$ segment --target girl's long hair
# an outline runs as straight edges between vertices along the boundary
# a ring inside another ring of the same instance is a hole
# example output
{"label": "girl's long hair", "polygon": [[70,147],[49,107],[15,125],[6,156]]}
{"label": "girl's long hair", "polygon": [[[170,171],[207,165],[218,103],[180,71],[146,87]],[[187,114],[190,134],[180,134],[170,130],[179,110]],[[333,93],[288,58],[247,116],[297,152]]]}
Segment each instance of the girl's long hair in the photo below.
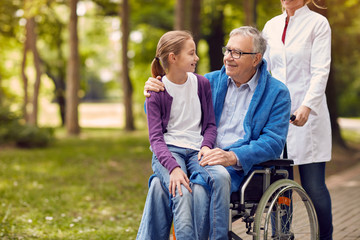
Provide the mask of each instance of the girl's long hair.
{"label": "girl's long hair", "polygon": [[177,30],[175,31],[170,31],[164,34],[160,39],[157,45],[156,55],[151,64],[151,72],[153,77],[161,76],[161,77],[165,75],[167,70],[169,66],[168,57],[170,53],[174,53],[176,55],[180,53],[184,45],[185,41],[189,39],[193,39],[193,38],[190,32]]}

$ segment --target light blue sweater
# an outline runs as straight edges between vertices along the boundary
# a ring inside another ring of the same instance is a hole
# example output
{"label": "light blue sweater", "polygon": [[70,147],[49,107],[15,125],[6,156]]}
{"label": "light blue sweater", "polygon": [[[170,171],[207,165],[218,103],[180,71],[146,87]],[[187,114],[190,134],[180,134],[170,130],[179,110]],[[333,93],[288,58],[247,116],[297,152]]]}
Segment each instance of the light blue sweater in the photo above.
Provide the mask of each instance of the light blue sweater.
{"label": "light blue sweater", "polygon": [[[244,126],[245,136],[223,150],[232,151],[236,154],[243,169],[245,176],[254,165],[269,160],[278,158],[283,150],[286,140],[288,130],[291,104],[290,95],[286,86],[281,82],[272,77],[267,70],[266,62],[264,59],[259,67],[260,75],[259,81],[244,120]],[[227,77],[224,65],[221,70],[208,73],[205,76],[210,82],[215,113],[216,126],[218,126],[223,108],[224,103],[227,90]]]}

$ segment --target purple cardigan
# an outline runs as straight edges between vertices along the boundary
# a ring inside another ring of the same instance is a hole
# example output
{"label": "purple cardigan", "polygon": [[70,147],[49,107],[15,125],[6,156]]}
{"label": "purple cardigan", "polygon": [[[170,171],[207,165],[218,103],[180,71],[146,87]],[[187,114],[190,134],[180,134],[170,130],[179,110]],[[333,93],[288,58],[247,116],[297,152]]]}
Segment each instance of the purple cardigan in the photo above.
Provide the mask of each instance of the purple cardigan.
{"label": "purple cardigan", "polygon": [[[155,92],[151,92],[151,96],[147,98],[145,102],[146,106],[147,117],[149,134],[149,138],[152,150],[162,165],[171,173],[173,169],[180,166],[170,152],[164,140],[164,136],[163,134],[167,132],[167,127],[170,116],[171,106],[173,99],[166,90],[165,91]],[[212,149],[215,143],[217,131],[216,130],[215,118],[212,100],[211,90],[209,81],[204,77],[196,74],[198,81],[198,95],[200,100],[202,113],[201,120],[202,127],[201,134],[203,137],[203,141],[200,147],[207,146]]]}

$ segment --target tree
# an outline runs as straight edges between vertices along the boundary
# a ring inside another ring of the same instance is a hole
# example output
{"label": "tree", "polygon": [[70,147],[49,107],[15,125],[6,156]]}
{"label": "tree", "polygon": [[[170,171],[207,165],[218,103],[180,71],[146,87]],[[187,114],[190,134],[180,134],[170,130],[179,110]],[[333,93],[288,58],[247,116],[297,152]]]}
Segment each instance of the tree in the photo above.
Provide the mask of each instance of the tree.
{"label": "tree", "polygon": [[78,0],[69,0],[70,11],[69,32],[69,57],[67,69],[67,78],[66,101],[66,127],[68,135],[78,135],[80,132],[78,117],[78,111],[79,99],[78,95],[80,78],[79,67],[80,67],[78,45],[77,24],[78,20],[77,13],[76,14]]}
{"label": "tree", "polygon": [[245,25],[252,26],[256,27],[256,9],[257,1],[255,0],[245,0],[243,1],[243,5],[245,16]]}
{"label": "tree", "polygon": [[54,98],[59,107],[59,113],[61,120],[61,126],[65,126],[65,113],[66,109],[65,104],[66,61],[63,53],[64,45],[64,30],[66,26],[64,22],[60,18],[56,10],[56,3],[52,2],[53,3],[46,6],[48,7],[42,7],[42,17],[38,24],[39,38],[40,39],[45,42],[44,47],[40,50],[42,50],[41,59],[41,64],[43,68],[44,73],[53,81],[55,87],[54,92]]}
{"label": "tree", "polygon": [[223,7],[219,6],[217,6],[215,11],[213,12],[210,25],[211,26],[209,34],[205,36],[205,38],[209,46],[210,69],[210,71],[218,70],[222,67],[223,63],[222,58],[223,60],[223,56],[221,51],[221,47],[222,47],[224,43],[224,39],[225,35],[223,27],[224,17]]}
{"label": "tree", "polygon": [[[37,35],[35,31],[35,19],[34,17],[37,12],[37,5],[32,2],[32,0],[24,1],[26,7],[24,7],[26,15],[26,39],[24,45],[22,66],[21,70],[23,79],[24,93],[23,113],[26,121],[33,126],[37,126],[38,106],[38,100],[40,85],[41,78],[40,57],[37,48],[36,44],[37,40]],[[27,53],[29,50],[32,52],[34,65],[36,72],[36,76],[34,86],[32,104],[30,115],[29,116],[28,109],[29,102],[28,93],[28,80],[27,76],[25,72],[26,65]]]}
{"label": "tree", "polygon": [[191,1],[192,4],[191,9],[191,14],[190,31],[192,32],[196,46],[201,38],[201,2],[203,1],[199,0],[194,0],[196,1]]}
{"label": "tree", "polygon": [[121,40],[122,46],[122,77],[124,96],[125,118],[125,130],[130,131],[135,130],[134,123],[132,105],[132,86],[129,75],[128,60],[127,54],[128,50],[129,28],[129,14],[130,10],[128,0],[123,0],[122,5],[120,8],[119,13],[121,20],[121,28],[122,36]]}
{"label": "tree", "polygon": [[174,29],[177,30],[183,30],[185,29],[185,25],[186,7],[186,0],[176,0],[175,10],[175,14]]}

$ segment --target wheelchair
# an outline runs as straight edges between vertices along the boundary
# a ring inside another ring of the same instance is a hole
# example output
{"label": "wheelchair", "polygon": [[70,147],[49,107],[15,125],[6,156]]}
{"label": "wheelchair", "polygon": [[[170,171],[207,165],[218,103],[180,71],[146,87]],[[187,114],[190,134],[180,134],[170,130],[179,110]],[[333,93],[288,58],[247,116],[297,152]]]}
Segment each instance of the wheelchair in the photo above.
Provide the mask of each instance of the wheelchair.
{"label": "wheelchair", "polygon": [[[276,160],[271,160],[257,165],[252,172],[248,174],[240,188],[237,192],[232,193],[231,197],[230,206],[228,239],[233,240],[251,239],[255,240],[270,239],[277,239],[281,240],[286,239],[318,239],[319,233],[317,217],[313,204],[311,200],[303,188],[293,180],[289,179],[289,174],[293,169],[293,161],[288,159],[280,159]],[[245,224],[241,237],[232,228],[232,223],[241,219]]]}

